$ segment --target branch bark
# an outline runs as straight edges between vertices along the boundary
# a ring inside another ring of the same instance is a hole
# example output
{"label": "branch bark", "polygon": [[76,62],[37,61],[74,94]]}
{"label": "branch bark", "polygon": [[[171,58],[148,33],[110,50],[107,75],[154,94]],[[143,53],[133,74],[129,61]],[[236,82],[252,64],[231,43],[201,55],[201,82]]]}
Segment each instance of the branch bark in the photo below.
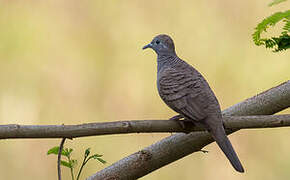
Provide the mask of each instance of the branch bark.
{"label": "branch bark", "polygon": [[[14,124],[6,125],[0,125],[0,139],[25,138],[71,138],[91,136],[104,135],[120,134],[137,133],[152,133],[185,132],[204,131],[204,129],[199,127],[188,124],[186,131],[183,129],[181,127],[177,121],[167,120],[135,120],[131,121],[122,121],[112,122],[98,123],[94,123],[75,125],[18,125]],[[230,130],[235,129],[264,128],[285,127],[290,126],[290,115],[271,115],[263,116],[223,116],[224,124],[225,128]]]}
{"label": "branch bark", "polygon": [[[183,157],[200,150],[205,146],[214,141],[209,134],[203,130],[199,132],[193,132],[188,134],[178,133],[168,137],[156,143],[122,159],[108,167],[89,177],[88,180],[120,180],[137,179],[149,173]],[[290,107],[290,80],[278,86],[270,89],[258,95],[237,104],[223,111],[223,115],[227,116],[242,115],[262,115],[273,114]],[[226,132],[230,134],[236,131],[235,130]]]}

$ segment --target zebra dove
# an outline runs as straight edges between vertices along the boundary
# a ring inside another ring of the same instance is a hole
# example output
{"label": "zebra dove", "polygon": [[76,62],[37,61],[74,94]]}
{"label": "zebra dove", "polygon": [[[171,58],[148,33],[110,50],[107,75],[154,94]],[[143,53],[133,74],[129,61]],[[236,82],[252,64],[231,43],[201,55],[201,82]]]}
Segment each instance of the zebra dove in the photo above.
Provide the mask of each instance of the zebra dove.
{"label": "zebra dove", "polygon": [[175,48],[173,41],[168,35],[162,34],[157,36],[147,45],[143,47],[143,49],[150,48],[154,50],[157,54],[157,86],[159,94],[163,101],[171,108],[180,115],[171,118],[177,120],[182,117],[194,123],[202,125],[212,136],[226,156],[236,171],[240,172],[244,172],[243,166],[239,160],[237,155],[234,150],[231,143],[227,137],[223,126],[221,110],[217,99],[204,77],[193,67],[181,59],[176,55]]}

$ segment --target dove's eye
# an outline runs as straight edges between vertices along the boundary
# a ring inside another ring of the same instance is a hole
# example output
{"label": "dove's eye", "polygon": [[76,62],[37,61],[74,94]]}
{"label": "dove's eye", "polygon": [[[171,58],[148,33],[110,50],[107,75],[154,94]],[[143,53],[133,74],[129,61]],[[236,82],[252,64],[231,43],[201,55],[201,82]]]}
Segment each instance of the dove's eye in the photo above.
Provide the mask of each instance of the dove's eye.
{"label": "dove's eye", "polygon": [[159,40],[156,40],[156,41],[157,46],[160,42]]}

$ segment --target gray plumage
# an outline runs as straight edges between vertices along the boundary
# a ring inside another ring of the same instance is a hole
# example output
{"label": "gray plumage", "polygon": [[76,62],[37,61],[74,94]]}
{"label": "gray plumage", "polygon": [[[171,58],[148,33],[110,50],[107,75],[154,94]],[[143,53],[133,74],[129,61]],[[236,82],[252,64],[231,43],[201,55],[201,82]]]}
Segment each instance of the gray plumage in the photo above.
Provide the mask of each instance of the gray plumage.
{"label": "gray plumage", "polygon": [[152,48],[157,54],[157,85],[159,94],[163,101],[171,108],[185,118],[202,125],[209,131],[232,165],[238,172],[245,172],[225,132],[222,121],[222,116],[220,106],[216,97],[204,77],[194,68],[176,55],[173,40],[167,35],[162,34],[155,37],[150,44],[143,47],[143,49]]}

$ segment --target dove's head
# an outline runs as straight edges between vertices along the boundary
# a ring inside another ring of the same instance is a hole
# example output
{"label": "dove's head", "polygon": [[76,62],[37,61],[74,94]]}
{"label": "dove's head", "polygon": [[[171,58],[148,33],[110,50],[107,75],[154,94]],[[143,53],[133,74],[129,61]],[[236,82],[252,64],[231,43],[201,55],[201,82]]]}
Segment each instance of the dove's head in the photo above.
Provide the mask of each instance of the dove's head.
{"label": "dove's head", "polygon": [[159,35],[157,35],[149,44],[143,47],[143,50],[147,48],[151,48],[159,55],[167,54],[171,55],[175,55],[175,48],[174,43],[170,36],[163,34]]}

